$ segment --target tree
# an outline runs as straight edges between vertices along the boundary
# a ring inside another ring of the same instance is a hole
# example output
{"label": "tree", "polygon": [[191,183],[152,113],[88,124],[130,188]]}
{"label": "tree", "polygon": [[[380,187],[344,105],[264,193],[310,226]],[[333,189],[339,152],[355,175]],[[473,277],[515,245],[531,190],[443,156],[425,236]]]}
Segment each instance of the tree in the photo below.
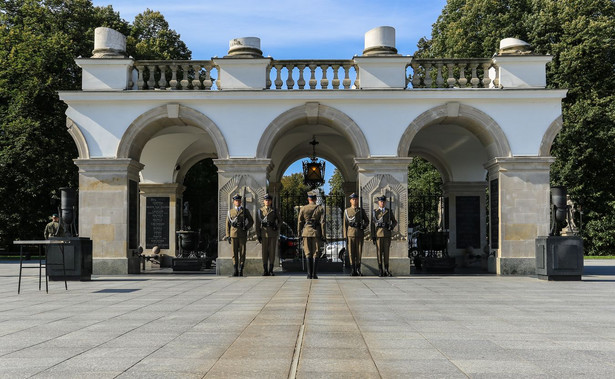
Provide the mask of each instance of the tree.
{"label": "tree", "polygon": [[343,188],[344,179],[340,171],[336,168],[335,167],[333,174],[329,180],[328,182],[330,187],[330,191],[329,195],[332,196],[340,196],[344,197],[345,195]]}
{"label": "tree", "polygon": [[100,26],[110,27],[128,35],[132,27],[109,7],[94,7],[90,0],[5,0],[0,5],[0,176],[3,182],[0,188],[0,246],[6,245],[15,239],[42,239],[42,230],[50,214],[57,211],[59,188],[64,186],[77,187],[77,169],[72,160],[78,156],[76,146],[66,130],[66,105],[58,99],[57,90],[79,90],[81,83],[81,71],[73,61],[79,56],[90,57],[93,49],[94,29]]}
{"label": "tree", "polygon": [[553,55],[553,61],[547,67],[548,87],[553,88],[568,88],[568,95],[563,101],[564,125],[551,150],[551,154],[557,158],[551,169],[552,184],[566,185],[574,203],[583,204],[585,227],[584,233],[586,252],[594,255],[615,254],[611,228],[615,219],[615,192],[610,184],[615,180],[615,148],[613,143],[615,118],[615,43],[615,0],[508,0],[504,1],[484,0],[449,0],[433,27],[431,40],[421,40],[416,57],[454,57],[491,56],[497,49],[499,40],[509,37],[519,38],[530,43],[535,53]]}
{"label": "tree", "polygon": [[408,167],[408,203],[409,208],[408,221],[410,227],[419,227],[424,229],[424,231],[435,231],[439,228],[442,192],[442,180],[439,171],[428,161],[419,157],[414,157]]}
{"label": "tree", "polygon": [[147,9],[144,12],[136,16],[129,34],[127,38],[127,47],[128,53],[138,59],[144,60],[149,59],[168,60],[179,59],[186,60],[191,58],[191,52],[180,38],[179,34],[173,30],[169,29],[169,25],[160,12]]}

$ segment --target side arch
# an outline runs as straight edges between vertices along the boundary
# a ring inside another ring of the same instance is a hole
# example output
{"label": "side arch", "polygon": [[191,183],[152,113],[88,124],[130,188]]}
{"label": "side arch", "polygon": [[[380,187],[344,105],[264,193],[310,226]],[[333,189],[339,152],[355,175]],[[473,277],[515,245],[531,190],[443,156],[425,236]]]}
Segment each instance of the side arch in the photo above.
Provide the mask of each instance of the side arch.
{"label": "side arch", "polygon": [[430,125],[450,122],[465,128],[474,134],[481,142],[491,157],[508,157],[513,155],[507,138],[498,123],[485,113],[471,106],[454,102],[450,102],[430,109],[422,113],[411,122],[403,134],[397,149],[398,157],[407,157],[409,153],[412,141],[418,132],[425,127]]}
{"label": "side arch", "polygon": [[67,130],[73,139],[77,147],[78,153],[78,159],[89,159],[90,155],[88,146],[87,141],[81,130],[79,128],[77,124],[71,119],[67,117],[66,124]]}
{"label": "side arch", "polygon": [[181,123],[200,128],[206,131],[211,138],[214,144],[218,158],[223,159],[229,158],[228,147],[224,137],[216,124],[206,116],[200,112],[192,108],[176,104],[167,104],[150,110],[144,113],[134,120],[123,135],[118,147],[116,154],[117,158],[131,158],[138,161],[145,145],[151,137],[167,126],[174,124]]}
{"label": "side arch", "polygon": [[539,150],[539,156],[543,156],[547,157],[552,155],[550,153],[552,145],[555,139],[561,130],[563,126],[563,119],[562,115],[558,116],[549,126],[545,132],[542,139]]}
{"label": "side arch", "polygon": [[283,113],[273,120],[267,127],[263,133],[257,147],[256,158],[269,158],[277,139],[287,131],[298,125],[309,124],[321,124],[333,127],[339,131],[352,143],[356,156],[362,158],[369,157],[369,147],[366,139],[362,131],[356,123],[348,116],[344,113],[334,108],[314,102],[309,102],[304,105],[293,108]]}

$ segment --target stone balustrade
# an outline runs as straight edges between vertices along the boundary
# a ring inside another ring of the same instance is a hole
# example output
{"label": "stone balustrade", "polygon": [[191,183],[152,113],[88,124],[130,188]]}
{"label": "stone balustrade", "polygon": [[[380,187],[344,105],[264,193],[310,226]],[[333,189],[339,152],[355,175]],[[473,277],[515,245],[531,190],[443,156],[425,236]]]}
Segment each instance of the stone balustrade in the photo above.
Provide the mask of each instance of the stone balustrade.
{"label": "stone balustrade", "polygon": [[[354,60],[272,60],[266,71],[266,88],[272,90],[359,89],[359,69]],[[498,69],[491,58],[452,58],[436,59],[416,58],[407,66],[407,89],[420,88],[499,88]],[[171,61],[143,60],[134,62],[133,68],[137,73],[137,81],[128,83],[128,89],[149,90],[217,90],[222,88],[212,73],[220,70],[211,60]]]}
{"label": "stone balustrade", "polygon": [[[267,89],[271,89],[273,84],[276,90],[285,89],[289,90],[296,89],[340,89],[340,84],[343,89],[359,88],[358,77],[358,68],[352,60],[274,60],[269,67],[267,73]],[[275,79],[271,81],[272,76]],[[284,76],[286,80],[282,80]]]}
{"label": "stone balustrade", "polygon": [[[150,60],[143,60],[134,62],[133,68],[138,72],[138,78],[136,84],[136,88],[140,90],[210,90],[215,87],[214,79],[211,74],[216,67],[211,60],[170,61]],[[133,90],[135,83],[129,83],[128,88]]]}
{"label": "stone balustrade", "polygon": [[[497,76],[498,71],[492,59],[488,58],[456,58],[432,59],[416,58],[411,61],[410,66],[412,72],[408,74],[407,80],[407,84],[414,88],[499,88],[499,79]],[[491,78],[489,72],[491,68],[495,79]]]}

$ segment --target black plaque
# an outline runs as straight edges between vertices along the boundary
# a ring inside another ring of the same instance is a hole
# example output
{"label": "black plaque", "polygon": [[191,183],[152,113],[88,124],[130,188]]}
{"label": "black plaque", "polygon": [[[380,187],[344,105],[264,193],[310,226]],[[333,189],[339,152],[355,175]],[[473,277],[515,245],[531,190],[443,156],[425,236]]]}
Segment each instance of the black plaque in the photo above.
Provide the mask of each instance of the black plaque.
{"label": "black plaque", "polygon": [[463,249],[467,247],[472,247],[478,250],[481,246],[480,229],[480,196],[456,196],[456,247],[459,249]]}
{"label": "black plaque", "polygon": [[169,197],[146,197],[146,248],[150,249],[156,246],[162,249],[169,249],[169,227],[170,223],[169,216],[169,207],[170,201]]}
{"label": "black plaque", "polygon": [[128,213],[129,219],[128,223],[129,229],[129,249],[137,249],[139,243],[138,240],[138,208],[139,204],[138,183],[132,180],[129,180],[129,198],[128,202],[129,214]]}
{"label": "black plaque", "polygon": [[490,226],[490,242],[491,248],[495,249],[499,248],[499,193],[499,183],[498,179],[495,179],[490,182],[490,189],[489,193],[490,199],[490,216],[489,220]]}

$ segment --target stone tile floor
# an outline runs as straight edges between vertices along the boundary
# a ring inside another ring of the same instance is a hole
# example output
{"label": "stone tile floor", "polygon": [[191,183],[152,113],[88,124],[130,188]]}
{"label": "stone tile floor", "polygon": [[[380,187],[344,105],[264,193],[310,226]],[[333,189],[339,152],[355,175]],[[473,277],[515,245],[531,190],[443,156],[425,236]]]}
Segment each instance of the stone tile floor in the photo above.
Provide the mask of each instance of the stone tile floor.
{"label": "stone tile floor", "polygon": [[17,294],[18,264],[0,263],[0,377],[5,378],[243,378],[513,378],[615,377],[615,261],[586,261],[586,271],[582,282],[549,282],[530,277],[499,277],[491,275],[437,275],[387,278],[322,275],[319,280],[308,281],[302,276],[280,274],[274,277],[231,278],[206,275],[175,275],[95,276],[91,282],[69,282],[67,292],[61,282],[50,282],[49,294],[38,290],[38,273],[30,269],[22,283],[22,294]]}

